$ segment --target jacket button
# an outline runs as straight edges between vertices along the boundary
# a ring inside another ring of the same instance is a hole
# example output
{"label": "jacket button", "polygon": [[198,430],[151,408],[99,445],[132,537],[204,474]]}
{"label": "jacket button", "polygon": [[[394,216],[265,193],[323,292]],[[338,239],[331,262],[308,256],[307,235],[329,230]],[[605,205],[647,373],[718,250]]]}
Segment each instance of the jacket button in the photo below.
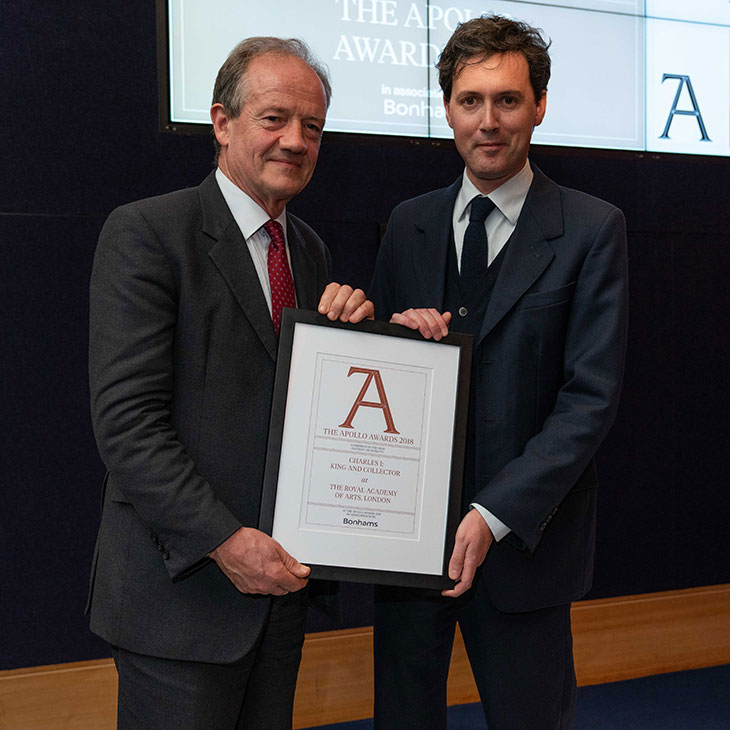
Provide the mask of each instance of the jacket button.
{"label": "jacket button", "polygon": [[539,529],[541,532],[545,530],[547,525],[546,522],[544,522],[539,525]]}
{"label": "jacket button", "polygon": [[163,550],[162,553],[163,559],[165,560],[169,560],[170,556],[169,552],[167,550]]}
{"label": "jacket button", "polygon": [[467,308],[462,306],[458,310],[458,314],[463,317],[464,317],[468,314],[468,310]]}

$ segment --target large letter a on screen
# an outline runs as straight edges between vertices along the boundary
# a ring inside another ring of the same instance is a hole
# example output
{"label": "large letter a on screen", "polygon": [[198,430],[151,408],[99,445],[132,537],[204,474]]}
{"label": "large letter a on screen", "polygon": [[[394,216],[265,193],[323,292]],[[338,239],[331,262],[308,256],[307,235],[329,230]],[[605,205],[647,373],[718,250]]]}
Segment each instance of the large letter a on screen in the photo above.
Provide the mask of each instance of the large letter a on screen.
{"label": "large letter a on screen", "polygon": [[[669,130],[675,115],[694,116],[697,120],[701,136],[700,141],[711,141],[707,133],[702,115],[699,108],[689,75],[675,74],[668,74],[663,74],[662,83],[668,79],[673,79],[679,82],[673,103],[663,132],[660,136],[660,139],[669,139]],[[692,110],[678,109],[677,107],[684,85],[686,87],[692,106]]]}

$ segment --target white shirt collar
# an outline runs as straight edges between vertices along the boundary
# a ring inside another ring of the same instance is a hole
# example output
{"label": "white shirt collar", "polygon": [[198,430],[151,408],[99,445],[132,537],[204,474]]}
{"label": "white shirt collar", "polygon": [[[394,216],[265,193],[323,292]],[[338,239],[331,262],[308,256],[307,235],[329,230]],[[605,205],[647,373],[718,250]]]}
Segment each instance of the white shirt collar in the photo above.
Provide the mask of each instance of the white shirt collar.
{"label": "white shirt collar", "polygon": [[[217,168],[215,174],[221,192],[244,238],[248,239],[258,231],[270,218],[267,212],[260,206],[247,194],[237,186],[223,173],[221,169]],[[286,211],[284,210],[276,219],[282,226],[286,240],[287,227],[286,222]]]}
{"label": "white shirt collar", "polygon": [[[512,226],[515,226],[534,176],[528,160],[524,167],[515,175],[493,191],[488,196]],[[470,180],[465,169],[462,178],[462,184],[455,203],[455,211],[459,220],[463,220],[467,214],[467,210],[474,197],[483,195]]]}

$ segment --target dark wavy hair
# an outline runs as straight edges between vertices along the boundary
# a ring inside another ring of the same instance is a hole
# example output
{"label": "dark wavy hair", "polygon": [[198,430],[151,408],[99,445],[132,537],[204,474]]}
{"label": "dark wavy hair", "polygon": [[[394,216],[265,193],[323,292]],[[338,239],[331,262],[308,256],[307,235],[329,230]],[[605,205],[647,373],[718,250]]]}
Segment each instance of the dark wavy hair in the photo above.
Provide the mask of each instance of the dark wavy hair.
{"label": "dark wavy hair", "polygon": [[[247,38],[235,46],[219,70],[216,79],[213,92],[212,104],[220,103],[232,118],[238,117],[245,102],[248,91],[246,72],[251,61],[257,57],[268,54],[278,56],[293,56],[302,60],[317,74],[324,88],[327,108],[329,107],[332,91],[327,68],[317,58],[311,50],[303,41],[294,38],[286,39],[263,36]],[[216,157],[220,151],[220,146],[214,136]]]}
{"label": "dark wavy hair", "polygon": [[479,62],[499,53],[514,52],[522,53],[527,60],[531,85],[535,95],[535,100],[539,101],[547,87],[550,76],[550,58],[548,52],[550,44],[542,38],[541,31],[523,22],[513,20],[499,15],[492,14],[482,16],[459,24],[444,48],[436,65],[439,72],[439,83],[446,101],[450,100],[454,80],[465,62],[472,58],[478,58]]}

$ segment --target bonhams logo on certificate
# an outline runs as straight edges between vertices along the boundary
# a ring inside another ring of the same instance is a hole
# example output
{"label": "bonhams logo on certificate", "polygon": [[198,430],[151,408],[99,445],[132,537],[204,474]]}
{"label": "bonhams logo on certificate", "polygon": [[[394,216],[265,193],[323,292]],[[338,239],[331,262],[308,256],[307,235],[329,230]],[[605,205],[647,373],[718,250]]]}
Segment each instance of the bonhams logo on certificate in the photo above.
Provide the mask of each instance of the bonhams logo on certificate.
{"label": "bonhams logo on certificate", "polygon": [[419,537],[424,465],[422,446],[427,437],[425,430],[428,421],[432,374],[430,368],[389,363],[318,353],[316,360],[299,528],[326,529],[345,532],[363,531],[414,540]]}

